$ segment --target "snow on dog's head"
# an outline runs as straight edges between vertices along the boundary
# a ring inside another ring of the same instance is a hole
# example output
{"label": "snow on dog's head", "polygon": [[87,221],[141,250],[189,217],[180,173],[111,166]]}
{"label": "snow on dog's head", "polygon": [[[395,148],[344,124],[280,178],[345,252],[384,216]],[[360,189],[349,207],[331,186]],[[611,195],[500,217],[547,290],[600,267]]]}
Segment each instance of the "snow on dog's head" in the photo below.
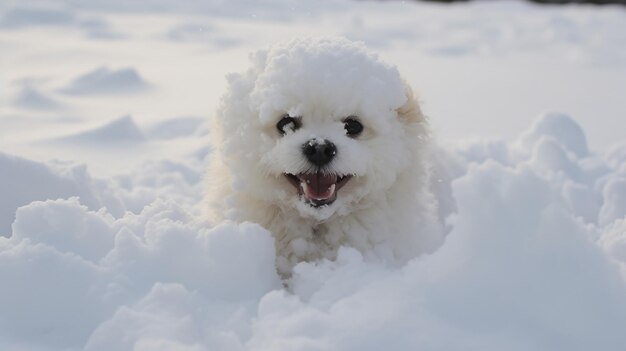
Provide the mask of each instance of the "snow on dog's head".
{"label": "snow on dog's head", "polygon": [[[375,55],[367,51],[363,44],[339,38],[294,40],[251,55],[252,67],[243,74],[229,75],[229,90],[222,101],[213,142],[220,149],[221,160],[231,172],[229,179],[224,179],[222,185],[233,187],[236,193],[245,194],[246,199],[277,206],[284,211],[295,210],[298,216],[321,221],[348,214],[356,207],[371,206],[373,202],[386,200],[383,194],[414,161],[414,144],[419,143],[424,131],[422,116],[408,88],[396,68],[383,62]],[[219,201],[229,200],[217,197]]]}
{"label": "snow on dog's head", "polygon": [[340,246],[354,247],[367,257],[378,258],[388,262],[405,261],[420,253],[430,251],[441,242],[435,216],[436,201],[429,191],[429,173],[426,161],[428,138],[426,123],[410,90],[396,68],[383,62],[361,44],[338,38],[294,40],[251,55],[252,67],[244,73],[229,75],[229,87],[217,112],[211,140],[215,148],[209,170],[209,207],[214,220],[228,219],[259,223],[273,234],[276,244],[278,269],[287,275],[296,263],[324,258],[334,259]]}

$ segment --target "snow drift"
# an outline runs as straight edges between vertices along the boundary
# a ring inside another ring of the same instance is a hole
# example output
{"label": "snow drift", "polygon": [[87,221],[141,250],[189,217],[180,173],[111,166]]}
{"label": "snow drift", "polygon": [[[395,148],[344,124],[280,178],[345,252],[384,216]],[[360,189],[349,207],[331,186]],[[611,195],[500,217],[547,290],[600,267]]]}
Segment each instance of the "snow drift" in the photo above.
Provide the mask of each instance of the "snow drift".
{"label": "snow drift", "polygon": [[18,96],[14,99],[13,104],[20,107],[27,109],[40,110],[55,110],[61,108],[62,104],[51,98],[47,96],[38,90],[32,87],[26,86],[20,92]]}
{"label": "snow drift", "polygon": [[148,89],[149,85],[145,82],[136,70],[132,68],[123,68],[116,70],[112,70],[106,67],[100,67],[76,78],[65,87],[61,91],[67,94],[76,95],[113,94],[122,94],[139,92]]}
{"label": "snow drift", "polygon": [[123,116],[98,127],[71,135],[52,140],[56,142],[87,144],[99,146],[108,145],[138,143],[143,142],[145,138],[131,116]]}
{"label": "snow drift", "polygon": [[[94,195],[103,193],[104,184],[69,166],[69,174],[39,163],[2,155],[2,169],[10,173],[0,183],[14,182],[2,194],[21,194],[33,184],[59,182],[58,192],[34,191],[9,202],[3,198],[0,217],[4,226],[12,221],[11,237],[0,237],[0,343],[3,349],[94,350],[378,350],[391,347],[396,350],[435,349],[494,350],[622,350],[626,345],[623,327],[626,323],[626,211],[626,160],[623,146],[601,155],[587,149],[583,131],[570,117],[551,113],[541,118],[515,142],[468,142],[456,147],[442,147],[437,156],[440,181],[436,183],[449,231],[444,245],[432,255],[419,257],[398,269],[364,257],[352,248],[342,248],[336,262],[300,263],[285,289],[274,269],[275,252],[270,234],[255,224],[207,223],[195,215],[199,202],[197,186],[202,164],[190,162],[185,167],[164,163],[159,171],[132,172],[106,184],[107,194],[114,194],[118,208]],[[173,182],[145,181],[145,174],[188,174]],[[132,188],[150,189],[165,199],[137,198],[129,195]],[[135,213],[121,211],[126,207],[138,209]]]}
{"label": "snow drift", "polygon": [[[52,0],[32,2],[0,1],[0,51],[3,55],[0,103],[0,350],[572,350],[625,350],[626,162],[624,83],[626,79],[626,12],[616,6],[537,6],[521,1],[479,1],[446,5],[415,1],[201,1]],[[274,249],[270,234],[254,224],[208,223],[202,219],[202,181],[208,149],[206,120],[223,88],[223,73],[242,69],[247,51],[300,35],[341,36],[361,40],[399,68],[423,99],[425,112],[442,139],[456,142],[441,146],[434,156],[437,173],[434,183],[447,233],[446,241],[434,254],[416,258],[403,267],[390,267],[343,247],[336,262],[301,263],[286,288],[274,272]],[[546,108],[572,113],[577,121],[559,113],[545,115],[531,125],[528,118]],[[42,161],[57,158],[79,162]],[[63,135],[62,143],[48,142]]]}

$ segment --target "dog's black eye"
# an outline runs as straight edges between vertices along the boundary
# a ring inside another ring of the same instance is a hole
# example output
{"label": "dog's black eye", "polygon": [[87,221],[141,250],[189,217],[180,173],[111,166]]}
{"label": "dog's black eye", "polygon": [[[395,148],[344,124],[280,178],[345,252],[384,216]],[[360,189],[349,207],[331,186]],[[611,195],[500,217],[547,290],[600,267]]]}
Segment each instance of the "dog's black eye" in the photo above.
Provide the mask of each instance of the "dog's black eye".
{"label": "dog's black eye", "polygon": [[349,117],[344,120],[344,126],[347,135],[354,137],[358,136],[363,130],[364,128],[362,124],[357,120],[353,117]]}
{"label": "dog's black eye", "polygon": [[276,126],[278,130],[281,134],[285,134],[288,131],[294,131],[300,128],[301,124],[301,122],[299,118],[295,118],[290,116],[286,114],[282,116],[282,117],[279,121]]}

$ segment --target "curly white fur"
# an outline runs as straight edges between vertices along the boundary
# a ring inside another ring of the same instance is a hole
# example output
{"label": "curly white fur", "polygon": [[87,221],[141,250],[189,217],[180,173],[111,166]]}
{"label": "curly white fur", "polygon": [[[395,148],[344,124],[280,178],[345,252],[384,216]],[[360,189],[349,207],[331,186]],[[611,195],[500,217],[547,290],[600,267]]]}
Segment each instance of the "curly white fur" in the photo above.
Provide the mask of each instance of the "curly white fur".
{"label": "curly white fur", "polygon": [[[390,262],[403,262],[421,253],[431,251],[441,243],[441,234],[436,217],[436,200],[429,190],[429,165],[427,161],[429,138],[427,123],[409,87],[401,78],[396,68],[384,63],[361,44],[338,38],[308,39],[294,40],[251,55],[252,66],[247,72],[228,76],[229,86],[218,110],[212,129],[213,154],[209,164],[207,200],[210,216],[215,222],[226,219],[259,223],[273,234],[277,249],[279,271],[287,275],[298,262],[326,258],[333,259],[340,245],[358,249],[368,258],[374,257]],[[337,199],[332,204],[316,208],[305,202],[283,175],[309,171],[312,166],[302,154],[302,145],[315,137],[332,141],[337,146],[337,154],[326,170],[337,174],[354,176],[337,193]],[[277,131],[276,124],[284,114],[302,117],[302,128],[283,135]],[[342,121],[348,116],[356,116],[365,128],[361,135],[354,137],[347,136]]]}

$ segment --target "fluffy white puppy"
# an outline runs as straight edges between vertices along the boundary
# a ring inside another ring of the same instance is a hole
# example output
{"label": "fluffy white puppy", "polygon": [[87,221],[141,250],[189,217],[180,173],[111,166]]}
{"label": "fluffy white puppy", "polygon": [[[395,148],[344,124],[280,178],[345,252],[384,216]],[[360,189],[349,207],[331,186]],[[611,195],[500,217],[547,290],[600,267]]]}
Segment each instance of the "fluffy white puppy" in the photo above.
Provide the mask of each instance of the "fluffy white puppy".
{"label": "fluffy white puppy", "polygon": [[338,38],[309,39],[291,41],[251,55],[252,67],[244,73],[228,75],[228,91],[223,98],[212,127],[213,156],[210,162],[208,199],[211,218],[216,221],[227,219],[259,223],[273,234],[276,243],[278,270],[287,276],[296,263],[324,258],[333,259],[341,245],[356,248],[367,258],[376,257],[389,262],[404,262],[420,253],[431,251],[440,244],[441,236],[436,217],[436,200],[429,190],[428,135],[427,123],[409,87],[402,79],[396,68],[383,62],[361,44]]}

